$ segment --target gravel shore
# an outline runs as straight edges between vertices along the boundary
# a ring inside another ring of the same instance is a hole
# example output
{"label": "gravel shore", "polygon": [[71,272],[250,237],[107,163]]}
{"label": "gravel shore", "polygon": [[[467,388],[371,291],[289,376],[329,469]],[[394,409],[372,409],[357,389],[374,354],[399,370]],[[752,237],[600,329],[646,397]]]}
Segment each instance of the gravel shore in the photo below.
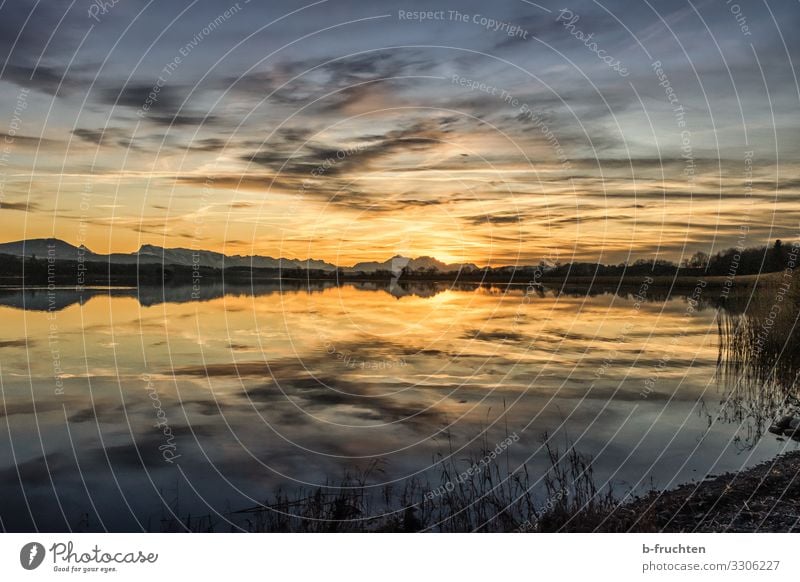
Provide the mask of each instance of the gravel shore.
{"label": "gravel shore", "polygon": [[652,493],[624,504],[616,509],[596,528],[600,531],[726,532],[785,532],[800,531],[800,451],[784,454],[747,470],[708,478],[702,482],[686,484],[672,490]]}

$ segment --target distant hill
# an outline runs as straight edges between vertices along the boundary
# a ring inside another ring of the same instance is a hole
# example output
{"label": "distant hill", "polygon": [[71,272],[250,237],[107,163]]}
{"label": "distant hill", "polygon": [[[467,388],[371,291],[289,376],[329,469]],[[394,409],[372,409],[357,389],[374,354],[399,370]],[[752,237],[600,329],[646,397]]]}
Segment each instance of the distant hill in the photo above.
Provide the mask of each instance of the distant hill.
{"label": "distant hill", "polygon": [[471,263],[463,264],[446,264],[432,257],[426,256],[415,258],[409,258],[398,255],[386,261],[382,262],[360,262],[351,267],[343,268],[347,272],[359,272],[370,273],[380,271],[389,271],[397,275],[401,273],[404,268],[413,271],[425,271],[434,270],[439,272],[472,271],[478,270],[477,266]]}
{"label": "distant hill", "polygon": [[[58,260],[77,260],[81,253],[79,248],[58,239],[50,238],[45,239],[33,239],[4,243],[0,244],[0,254],[5,254],[20,257],[28,257],[47,258],[51,248],[54,249],[54,254]],[[89,250],[84,253],[93,254]]]}
{"label": "distant hill", "polygon": [[134,253],[122,253],[102,254],[96,253],[84,247],[77,247],[58,239],[49,238],[45,239],[31,239],[0,244],[0,253],[20,257],[46,259],[52,254],[56,260],[76,260],[82,256],[84,261],[120,264],[155,264],[210,267],[215,268],[243,267],[297,269],[314,269],[326,271],[336,271],[335,265],[318,260],[278,259],[266,256],[225,255],[217,252],[182,248],[167,248],[146,244]]}
{"label": "distant hill", "polygon": [[[29,258],[46,259],[51,256],[60,261],[74,261],[80,258],[89,262],[100,262],[124,265],[141,264],[155,264],[189,266],[199,266],[219,269],[236,267],[272,269],[300,269],[332,272],[338,270],[336,265],[320,260],[310,259],[306,260],[279,258],[257,255],[253,256],[229,255],[211,251],[180,248],[166,248],[148,244],[142,245],[138,251],[131,253],[98,254],[85,247],[77,247],[59,239],[43,238],[0,243],[0,254]],[[404,268],[415,272],[424,271],[450,272],[461,271],[469,272],[479,270],[474,264],[446,264],[432,257],[407,258],[398,255],[383,262],[361,262],[351,267],[342,267],[343,272],[368,274],[383,271],[399,275]]]}

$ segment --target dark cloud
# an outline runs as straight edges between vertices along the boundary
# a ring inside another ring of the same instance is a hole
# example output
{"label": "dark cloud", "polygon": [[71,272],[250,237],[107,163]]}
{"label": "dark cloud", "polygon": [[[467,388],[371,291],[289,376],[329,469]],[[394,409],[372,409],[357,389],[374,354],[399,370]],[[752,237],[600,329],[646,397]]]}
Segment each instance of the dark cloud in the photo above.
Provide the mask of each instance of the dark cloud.
{"label": "dark cloud", "polygon": [[0,209],[9,210],[13,210],[26,212],[30,212],[35,211],[40,209],[39,205],[33,202],[5,202],[0,203]]}
{"label": "dark cloud", "polygon": [[62,140],[57,140],[17,134],[11,134],[0,132],[0,141],[17,147],[17,145],[29,148],[37,148],[57,146],[63,144]]}
{"label": "dark cloud", "polygon": [[[155,79],[152,83],[133,82],[120,86],[106,87],[98,91],[97,101],[102,104],[132,109],[136,111],[137,118],[162,126],[183,127],[188,127],[206,124],[214,124],[219,121],[218,117],[209,113],[203,113],[191,108],[186,98],[191,89],[175,84],[162,84],[158,87]],[[198,91],[199,96],[203,91]]]}
{"label": "dark cloud", "polygon": [[78,129],[72,130],[73,135],[88,142],[100,145],[106,136],[115,137],[119,137],[119,130],[112,128],[84,129],[80,128]]}
{"label": "dark cloud", "polygon": [[32,338],[27,339],[7,340],[0,340],[0,348],[26,347],[33,346],[38,342]]}
{"label": "dark cloud", "polygon": [[156,80],[151,83],[133,83],[118,87],[109,87],[99,90],[98,101],[105,104],[140,109],[147,103],[154,112],[162,110],[175,111],[180,107],[184,100],[182,96],[182,89],[169,84],[159,88],[157,93],[153,93],[156,85]]}
{"label": "dark cloud", "polygon": [[54,0],[46,2],[0,2],[0,80],[53,95],[66,95],[80,88],[85,81],[82,76],[85,64],[75,63],[67,73],[68,55],[72,54],[90,25],[84,17],[86,12],[77,10],[71,0]]}
{"label": "dark cloud", "polygon": [[73,75],[67,75],[65,70],[46,66],[41,66],[7,65],[3,71],[1,79],[15,84],[21,87],[30,88],[53,95],[63,95],[68,93],[80,86],[80,82]]}
{"label": "dark cloud", "polygon": [[130,136],[126,130],[116,127],[110,127],[108,128],[100,128],[94,129],[80,128],[72,130],[72,134],[84,141],[101,146],[114,146],[129,149],[139,149],[139,141]]}
{"label": "dark cloud", "polygon": [[484,214],[466,217],[464,220],[469,223],[476,226],[491,224],[517,224],[522,221],[525,216],[525,213],[515,212],[506,212],[504,213],[500,213]]}
{"label": "dark cloud", "polygon": [[332,146],[315,143],[307,143],[301,146],[299,155],[274,149],[262,150],[242,157],[243,160],[263,166],[282,174],[301,176],[308,178],[342,176],[371,169],[376,161],[390,157],[395,154],[416,151],[424,151],[435,147],[440,143],[444,133],[436,124],[424,121],[420,121],[399,129],[389,131],[382,135],[374,135],[362,136],[354,139],[355,145]]}
{"label": "dark cloud", "polygon": [[501,342],[522,343],[531,343],[537,338],[520,333],[503,331],[504,330],[491,331],[480,329],[472,329],[465,332],[461,337],[465,339],[481,341],[493,343]]}
{"label": "dark cloud", "polygon": [[146,116],[147,119],[159,125],[166,126],[180,127],[187,126],[197,126],[217,123],[218,117],[211,115],[187,115],[178,113],[169,115],[154,115]]}
{"label": "dark cloud", "polygon": [[[433,418],[441,420],[441,414],[419,400],[410,401],[402,395],[386,395],[385,385],[360,378],[350,378],[351,373],[359,375],[359,368],[349,368],[342,362],[321,351],[318,356],[310,355],[301,361],[294,359],[282,359],[268,362],[254,361],[204,366],[187,366],[174,369],[169,373],[201,377],[262,377],[273,381],[249,388],[241,394],[241,402],[263,408],[267,404],[269,410],[284,403],[292,402],[301,410],[311,413],[328,413],[339,406],[354,418],[366,422],[380,422],[405,421],[415,423]],[[337,346],[341,353],[357,355],[357,359],[369,362],[412,355],[407,347],[372,339],[367,342],[349,341]],[[195,401],[192,405],[201,405],[206,414],[215,415],[219,413],[219,404],[208,401]],[[341,366],[341,375],[331,376],[320,373],[312,375],[309,371],[322,370],[332,364]]]}
{"label": "dark cloud", "polygon": [[195,151],[208,152],[216,152],[223,151],[226,147],[230,147],[229,141],[219,138],[205,138],[192,142],[187,148]]}

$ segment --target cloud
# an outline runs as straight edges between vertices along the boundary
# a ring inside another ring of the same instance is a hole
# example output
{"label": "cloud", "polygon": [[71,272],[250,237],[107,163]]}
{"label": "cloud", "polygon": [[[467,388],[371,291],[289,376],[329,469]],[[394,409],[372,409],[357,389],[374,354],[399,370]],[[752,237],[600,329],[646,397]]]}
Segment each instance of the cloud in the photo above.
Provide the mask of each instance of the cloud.
{"label": "cloud", "polygon": [[484,214],[466,217],[463,219],[468,223],[477,226],[492,224],[518,224],[524,218],[524,213],[509,211],[510,212],[488,214]]}
{"label": "cloud", "polygon": [[73,54],[89,24],[85,18],[85,12],[70,9],[75,4],[69,0],[54,0],[46,2],[0,2],[0,74],[0,80],[52,95],[65,96],[85,85],[81,74],[85,72],[86,62],[74,64],[67,74],[68,55]]}
{"label": "cloud", "polygon": [[179,109],[184,99],[181,96],[181,88],[174,85],[165,85],[159,88],[157,94],[151,99],[156,83],[132,83],[121,86],[107,87],[99,91],[98,101],[105,104],[141,109],[145,103],[150,103],[152,110],[162,110],[175,111]]}
{"label": "cloud", "polygon": [[10,144],[16,146],[18,145],[29,148],[36,148],[49,147],[64,144],[61,140],[16,134],[11,134],[0,132],[0,143]]}
{"label": "cloud", "polygon": [[373,135],[360,136],[353,139],[353,144],[343,144],[338,146],[309,143],[300,146],[301,154],[294,154],[285,150],[275,149],[261,150],[242,156],[242,160],[260,165],[273,170],[277,173],[312,178],[321,177],[342,176],[371,170],[378,160],[385,159],[394,155],[415,151],[419,152],[435,148],[442,140],[444,133],[436,124],[428,121],[418,121],[405,127],[389,131],[381,135]]}
{"label": "cloud", "polygon": [[62,96],[69,93],[79,87],[80,83],[74,75],[67,75],[65,70],[46,66],[40,66],[36,67],[19,65],[5,65],[1,79],[26,88],[30,88],[56,96]]}
{"label": "cloud", "polygon": [[22,347],[26,348],[34,346],[38,341],[32,338],[26,338],[28,339],[6,340],[0,340],[0,348],[7,348]]}
{"label": "cloud", "polygon": [[72,130],[71,133],[82,140],[99,145],[101,144],[106,137],[113,139],[121,136],[121,131],[117,128],[105,128],[91,129],[80,128]]}
{"label": "cloud", "polygon": [[219,120],[218,116],[196,114],[198,115],[179,114],[178,113],[165,115],[150,115],[145,118],[158,125],[179,127],[188,126],[195,126],[211,124],[216,124]]}
{"label": "cloud", "polygon": [[38,204],[31,202],[4,202],[6,201],[0,203],[0,209],[6,210],[10,210],[26,212],[31,212],[35,211],[40,210],[40,206]]}
{"label": "cloud", "polygon": [[[366,422],[379,423],[398,421],[417,423],[432,419],[441,420],[444,416],[419,398],[412,400],[402,396],[383,396],[386,390],[383,383],[365,380],[358,367],[351,368],[341,361],[322,352],[318,355],[309,355],[300,360],[288,358],[271,361],[253,361],[225,364],[211,364],[207,366],[188,366],[176,368],[166,373],[182,376],[209,377],[261,377],[265,379],[265,384],[248,388],[241,396],[242,401],[262,407],[267,404],[271,408],[289,402],[309,413],[328,413],[339,407],[353,418]],[[344,354],[357,354],[358,362],[396,361],[399,355],[407,354],[408,347],[369,338],[363,342],[355,341],[344,342],[336,347]],[[341,373],[335,376],[312,374],[308,371],[322,369],[333,364],[341,367]],[[209,413],[214,415],[216,406],[209,404]]]}
{"label": "cloud", "polygon": [[[163,84],[157,87],[157,81],[150,83],[135,82],[119,86],[109,86],[100,90],[96,101],[103,104],[122,107],[136,110],[139,117],[158,125],[179,127],[218,123],[218,116],[192,110],[187,100],[187,96],[190,92],[189,88],[174,84]],[[203,92],[198,90],[198,95]]]}
{"label": "cloud", "polygon": [[218,152],[222,151],[227,147],[231,147],[231,144],[227,140],[219,138],[204,138],[193,142],[185,147],[190,150],[204,152]]}

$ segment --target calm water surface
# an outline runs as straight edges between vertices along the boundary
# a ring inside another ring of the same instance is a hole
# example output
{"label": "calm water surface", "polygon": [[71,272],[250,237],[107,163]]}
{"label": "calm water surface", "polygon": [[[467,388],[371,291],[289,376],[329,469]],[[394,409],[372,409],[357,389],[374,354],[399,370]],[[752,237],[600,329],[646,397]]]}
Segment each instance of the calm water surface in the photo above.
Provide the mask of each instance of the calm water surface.
{"label": "calm water surface", "polygon": [[272,491],[336,483],[347,471],[360,471],[378,461],[368,483],[376,486],[434,473],[439,453],[464,458],[484,440],[492,446],[511,433],[519,437],[502,460],[513,470],[525,464],[534,476],[547,470],[541,443],[545,432],[559,446],[568,441],[594,459],[595,477],[622,492],[669,486],[753,464],[796,445],[760,435],[762,428],[742,399],[728,400],[736,386],[718,374],[719,338],[716,309],[703,304],[695,310],[685,297],[638,300],[628,294],[566,295],[517,287],[386,286],[368,283],[296,288],[277,284],[255,288],[254,293],[207,286],[195,301],[188,289],[128,290],[0,292],[0,376],[3,404],[0,431],[0,512],[5,530],[158,529],[166,506],[180,514],[220,514],[263,501]]}

